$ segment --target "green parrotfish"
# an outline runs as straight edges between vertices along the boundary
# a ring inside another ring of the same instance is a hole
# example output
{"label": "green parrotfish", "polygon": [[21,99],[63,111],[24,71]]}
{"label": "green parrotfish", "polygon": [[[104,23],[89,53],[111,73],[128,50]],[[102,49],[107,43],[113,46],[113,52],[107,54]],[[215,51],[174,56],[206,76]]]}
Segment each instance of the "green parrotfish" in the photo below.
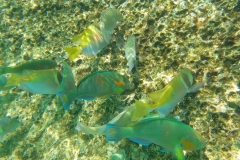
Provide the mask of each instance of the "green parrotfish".
{"label": "green parrotfish", "polygon": [[181,101],[187,93],[196,91],[201,87],[203,86],[203,82],[200,82],[194,85],[193,84],[193,74],[191,70],[187,69],[183,69],[162,89],[155,92],[150,93],[149,96],[153,102],[154,103],[144,103],[140,101],[136,100],[135,99],[136,109],[132,116],[132,121],[134,121],[138,120],[149,113],[150,112],[154,110],[157,110],[160,116],[160,117],[164,117],[170,113],[174,108],[177,104],[177,103]]}
{"label": "green parrotfish", "polygon": [[134,122],[124,127],[119,126],[115,124],[107,124],[106,129],[106,137],[107,141],[118,141],[124,138],[127,138],[137,143],[147,146],[151,144],[155,144],[163,147],[163,151],[168,151],[173,152],[173,155],[179,160],[184,160],[184,155],[183,150],[188,150],[188,151],[200,149],[204,147],[206,143],[202,136],[189,126],[185,124],[175,120],[157,117],[155,116],[149,116],[136,122]]}
{"label": "green parrotfish", "polygon": [[13,118],[5,117],[0,117],[0,141],[2,141],[4,137],[4,135],[13,131],[17,128],[19,127],[20,123],[19,121]]}
{"label": "green parrotfish", "polygon": [[32,60],[21,64],[17,66],[11,67],[4,66],[0,66],[0,76],[1,74],[12,73],[21,74],[22,72],[23,71],[27,69],[35,70],[39,70],[52,69],[57,67],[57,63],[54,61],[46,59],[42,59],[40,60]]}
{"label": "green parrotfish", "polygon": [[[6,85],[3,87],[7,87],[15,85],[19,85],[19,88],[28,92],[38,94],[57,94],[60,96],[68,97],[68,93],[72,90],[76,89],[74,79],[71,68],[63,61],[63,70],[62,72],[58,70],[54,69],[39,70],[35,70],[27,69],[23,70],[21,74],[13,73],[12,74],[7,81]],[[64,101],[65,105],[67,105],[68,101]]]}
{"label": "green parrotfish", "polygon": [[115,72],[109,71],[98,71],[88,75],[79,81],[77,85],[77,99],[81,99],[89,101],[91,101],[96,98],[98,97],[101,98],[107,98],[113,95],[122,93],[128,86],[129,84],[129,82],[127,78]]}

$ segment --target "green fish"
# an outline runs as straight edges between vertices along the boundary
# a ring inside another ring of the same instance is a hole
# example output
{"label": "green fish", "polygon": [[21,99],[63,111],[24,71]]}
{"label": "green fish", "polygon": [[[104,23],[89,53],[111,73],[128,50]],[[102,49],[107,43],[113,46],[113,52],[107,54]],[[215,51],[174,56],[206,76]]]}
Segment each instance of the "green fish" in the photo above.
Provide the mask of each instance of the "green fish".
{"label": "green fish", "polygon": [[136,122],[134,122],[124,127],[119,126],[115,124],[107,124],[106,129],[106,137],[107,141],[118,141],[124,138],[127,138],[137,143],[147,146],[151,144],[155,144],[163,147],[163,151],[168,151],[173,152],[173,155],[179,160],[184,160],[184,155],[183,150],[196,150],[200,149],[204,147],[206,143],[202,136],[189,126],[185,124],[175,120],[157,117],[155,116],[149,116]]}
{"label": "green fish", "polygon": [[3,141],[4,135],[6,135],[6,134],[15,130],[19,127],[20,123],[18,120],[7,117],[0,117],[0,141]]}
{"label": "green fish", "polygon": [[58,70],[53,69],[50,69],[46,70],[24,70],[21,75],[20,75],[13,73],[9,78],[7,84],[3,87],[7,87],[20,84],[19,85],[19,88],[28,92],[38,94],[55,94],[60,91],[60,84],[63,78],[61,74]]}
{"label": "green fish", "polygon": [[46,59],[42,59],[40,60],[32,60],[24,63],[17,66],[13,67],[0,66],[0,76],[1,74],[12,73],[21,74],[24,70],[28,69],[35,70],[39,70],[52,69],[57,67],[57,63],[54,61]]}
{"label": "green fish", "polygon": [[78,82],[77,87],[77,96],[76,98],[81,100],[81,99],[89,101],[91,101],[98,97],[101,98],[107,98],[113,95],[122,93],[128,86],[129,84],[129,82],[127,78],[115,72],[109,71],[98,71],[88,75]]}
{"label": "green fish", "polygon": [[170,81],[168,85],[167,85],[162,89],[155,92],[150,93],[149,96],[152,99],[153,103],[144,103],[140,101],[136,100],[135,99],[136,109],[132,116],[132,121],[136,121],[143,117],[153,110],[157,110],[160,116],[160,117],[164,117],[170,113],[179,102],[183,99],[186,94],[190,92],[194,92],[204,85],[202,81],[194,85],[193,84],[193,74],[191,70],[187,69],[183,69]]}

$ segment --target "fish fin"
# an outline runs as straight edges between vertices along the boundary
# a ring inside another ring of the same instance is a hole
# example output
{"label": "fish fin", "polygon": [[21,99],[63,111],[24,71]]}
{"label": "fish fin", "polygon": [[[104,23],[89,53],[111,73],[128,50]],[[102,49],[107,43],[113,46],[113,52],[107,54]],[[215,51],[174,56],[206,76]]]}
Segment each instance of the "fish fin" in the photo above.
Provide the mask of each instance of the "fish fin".
{"label": "fish fin", "polygon": [[81,46],[77,46],[75,47],[68,47],[63,49],[69,54],[69,55],[70,60],[73,61],[76,57],[77,59],[77,57],[81,52],[82,47]]}
{"label": "fish fin", "polygon": [[136,121],[148,114],[149,110],[149,104],[147,104],[137,100],[135,100],[136,109],[135,109],[131,118],[131,121]]}
{"label": "fish fin", "polygon": [[196,92],[197,91],[204,86],[204,82],[201,82],[197,83],[190,87],[188,90],[189,94],[191,92]]}
{"label": "fish fin", "polygon": [[10,76],[5,86],[3,87],[8,87],[16,85],[22,82],[23,81],[22,77],[17,75],[18,74],[12,74],[11,77]]}
{"label": "fish fin", "polygon": [[64,109],[65,110],[66,110],[70,107],[71,103],[75,100],[77,93],[75,87],[74,89],[67,91],[64,90],[57,93],[57,95],[60,99],[63,105]]}
{"label": "fish fin", "polygon": [[142,139],[138,138],[129,138],[130,140],[136,143],[140,144],[144,146],[149,146],[152,142]]}
{"label": "fish fin", "polygon": [[166,88],[164,88],[157,91],[153,92],[152,91],[149,95],[149,96],[155,103],[159,101],[163,95],[164,95],[165,91]]}
{"label": "fish fin", "polygon": [[181,144],[179,144],[175,146],[173,152],[173,157],[178,160],[185,160],[185,158],[183,150]]}
{"label": "fish fin", "polygon": [[121,140],[122,139],[121,136],[121,130],[119,126],[115,124],[106,124],[106,140],[109,141],[114,141],[116,142]]}
{"label": "fish fin", "polygon": [[76,126],[75,129],[80,132],[86,133],[87,134],[100,135],[104,135],[105,133],[106,127],[105,125],[98,127],[90,127],[78,121]]}

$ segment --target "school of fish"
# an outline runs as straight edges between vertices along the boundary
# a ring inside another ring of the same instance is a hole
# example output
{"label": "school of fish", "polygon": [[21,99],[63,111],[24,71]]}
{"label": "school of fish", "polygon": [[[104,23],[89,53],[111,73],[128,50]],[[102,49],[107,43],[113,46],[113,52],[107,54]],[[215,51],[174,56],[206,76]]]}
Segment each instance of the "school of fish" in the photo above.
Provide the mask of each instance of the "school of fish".
{"label": "school of fish", "polygon": [[[194,74],[190,69],[184,68],[163,88],[149,94],[149,98],[145,99],[135,100],[135,103],[127,107],[119,114],[106,124],[98,127],[88,126],[78,121],[75,129],[80,132],[96,135],[105,135],[107,141],[119,141],[126,138],[136,143],[146,146],[153,144],[161,146],[163,152],[171,152],[176,159],[181,160],[185,158],[183,150],[191,151],[204,148],[206,143],[205,139],[195,130],[191,127],[175,119],[167,118],[169,114],[185,96],[187,93],[196,92],[205,84],[201,82],[194,84]],[[76,83],[71,67],[59,57],[61,60],[62,70],[59,70],[56,62],[48,59],[32,60],[13,67],[0,66],[0,91],[9,90],[15,87],[33,94],[56,94],[60,99],[65,110],[67,110],[75,100],[85,100],[90,102],[98,98],[106,99],[114,95],[119,95],[128,89],[130,82],[127,77],[116,72],[112,71],[97,71],[84,76]],[[86,56],[93,56],[97,54],[110,43],[115,27],[122,21],[122,15],[117,9],[111,8],[103,11],[99,21],[90,25],[78,35],[71,39],[77,46],[63,48],[69,55],[70,60],[74,60],[81,52]],[[132,35],[128,37],[125,47],[125,56],[127,61],[128,73],[132,72],[133,67],[136,66],[136,37]],[[20,122],[16,118],[4,117],[0,117],[0,141],[3,141],[5,135],[15,130],[20,126]],[[156,110],[158,114],[151,113]]]}

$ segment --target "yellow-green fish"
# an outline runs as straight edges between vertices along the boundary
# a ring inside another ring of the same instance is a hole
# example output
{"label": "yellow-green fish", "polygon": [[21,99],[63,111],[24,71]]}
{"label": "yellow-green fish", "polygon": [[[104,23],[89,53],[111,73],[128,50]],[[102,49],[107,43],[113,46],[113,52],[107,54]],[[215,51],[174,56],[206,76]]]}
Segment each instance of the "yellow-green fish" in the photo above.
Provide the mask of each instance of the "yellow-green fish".
{"label": "yellow-green fish", "polygon": [[63,78],[61,74],[58,70],[53,69],[50,69],[46,70],[24,70],[21,75],[20,75],[13,73],[9,78],[7,83],[4,87],[12,86],[14,85],[18,85],[19,83],[19,88],[23,90],[27,91],[31,93],[40,94],[55,94],[60,91],[60,84]]}
{"label": "yellow-green fish", "polygon": [[100,52],[103,48],[107,46],[112,38],[113,31],[116,25],[118,24],[122,17],[121,18],[121,13],[115,9],[108,9],[104,11],[103,11],[100,22],[94,23],[87,27],[83,32],[76,36],[72,38],[72,41],[77,45],[73,47],[67,47],[63,49],[69,54],[70,60],[74,60],[78,55],[82,53],[87,56],[93,56]]}
{"label": "yellow-green fish", "polygon": [[[63,67],[63,71],[59,71],[55,69],[38,70],[34,70],[28,69],[23,70],[21,74],[16,73],[12,73],[4,87],[6,88],[7,87],[15,85],[19,85],[19,88],[28,92],[38,94],[57,94],[61,97],[69,97],[68,93],[72,92],[70,91],[76,89],[75,82],[72,71],[70,67],[66,62],[62,61]],[[69,98],[69,101],[64,101],[63,99],[64,105],[67,105],[72,99]]]}
{"label": "yellow-green fish", "polygon": [[137,143],[147,146],[153,143],[163,147],[163,151],[168,151],[173,152],[173,155],[179,160],[184,160],[184,155],[183,150],[196,150],[200,149],[204,147],[206,143],[202,136],[189,126],[181,122],[169,119],[157,117],[155,116],[149,116],[136,122],[134,122],[124,127],[113,124],[107,124],[106,129],[106,137],[107,141],[118,141],[124,138],[127,138]]}
{"label": "yellow-green fish", "polygon": [[70,58],[70,60],[74,60],[80,53],[82,53],[87,56],[93,56],[100,52],[102,49],[108,45],[112,37],[112,36],[107,34],[105,35],[104,36],[100,30],[100,27],[98,23],[94,23],[86,28],[83,32],[78,35],[74,37],[73,37],[72,41],[78,45],[74,47],[68,47],[63,49],[69,54]]}
{"label": "yellow-green fish", "polygon": [[12,67],[0,66],[0,76],[1,74],[12,73],[21,74],[21,72],[27,69],[35,70],[39,70],[52,69],[57,67],[57,63],[54,61],[46,59],[42,59],[40,60],[32,60],[21,64],[17,66]]}
{"label": "yellow-green fish", "polygon": [[129,84],[129,82],[127,78],[115,72],[109,71],[98,71],[88,75],[78,82],[77,89],[77,99],[81,99],[91,101],[96,98],[98,97],[101,98],[107,98],[113,95],[122,93],[128,86]]}
{"label": "yellow-green fish", "polygon": [[10,132],[14,131],[20,124],[20,122],[18,120],[7,117],[0,117],[0,141],[2,141],[4,137],[4,135],[5,135]]}
{"label": "yellow-green fish", "polygon": [[201,87],[203,86],[203,82],[198,83],[194,85],[193,84],[193,74],[191,70],[187,69],[183,69],[170,81],[168,85],[167,85],[162,89],[155,92],[150,93],[149,96],[153,101],[155,103],[149,104],[151,103],[144,103],[140,101],[136,100],[135,99],[136,109],[132,116],[132,121],[134,121],[138,120],[153,110],[157,110],[160,116],[160,117],[164,117],[172,111],[179,101],[181,101],[183,98],[187,93],[196,91]]}

